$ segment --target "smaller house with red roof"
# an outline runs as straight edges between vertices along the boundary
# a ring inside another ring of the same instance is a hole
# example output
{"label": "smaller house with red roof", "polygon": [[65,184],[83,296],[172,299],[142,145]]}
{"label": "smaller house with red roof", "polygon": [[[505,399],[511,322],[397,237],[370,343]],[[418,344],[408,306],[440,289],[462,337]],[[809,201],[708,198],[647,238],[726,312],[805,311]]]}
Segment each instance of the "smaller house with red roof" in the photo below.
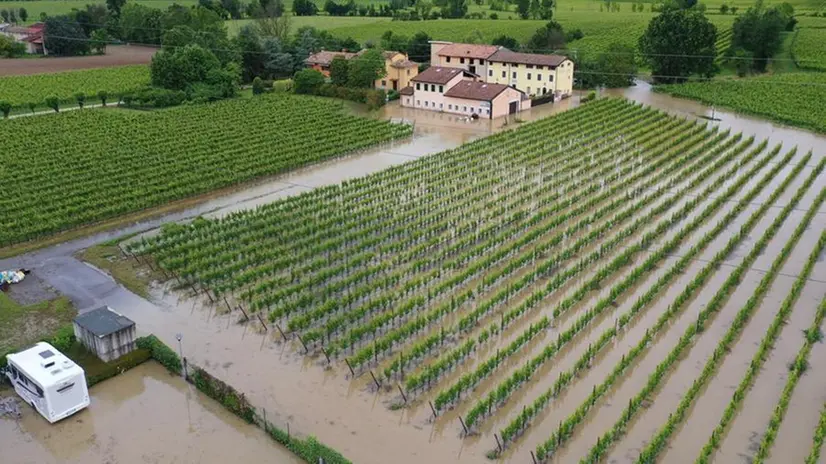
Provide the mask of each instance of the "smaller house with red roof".
{"label": "smaller house with red roof", "polygon": [[26,45],[26,52],[30,54],[47,54],[44,45],[43,39],[45,23],[39,22],[26,27],[22,26],[9,26],[2,29],[1,33],[13,39]]}
{"label": "smaller house with red roof", "polygon": [[401,106],[489,119],[515,113],[531,107],[531,101],[524,93],[510,86],[480,81],[479,76],[467,70],[461,68],[438,66],[432,66],[411,79],[411,86],[401,90]]}

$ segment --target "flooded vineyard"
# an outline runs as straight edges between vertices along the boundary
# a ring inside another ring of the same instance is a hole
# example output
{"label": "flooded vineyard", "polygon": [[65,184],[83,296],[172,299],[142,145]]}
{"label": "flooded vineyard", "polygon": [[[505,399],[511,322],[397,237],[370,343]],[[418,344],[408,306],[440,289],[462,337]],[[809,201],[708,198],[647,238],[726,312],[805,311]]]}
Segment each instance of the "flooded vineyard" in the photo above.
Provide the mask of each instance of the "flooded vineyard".
{"label": "flooded vineyard", "polygon": [[[172,463],[274,462],[288,464],[297,464],[301,462],[287,450],[273,442],[263,431],[244,422],[179,378],[172,376],[159,364],[149,362],[91,388],[91,407],[55,424],[50,424],[27,405],[19,405],[20,416],[0,414],[0,446],[3,463],[16,464],[85,463]],[[13,395],[11,389],[1,393]]]}
{"label": "flooded vineyard", "polygon": [[821,154],[672,116],[619,99],[600,99],[564,113],[379,172],[219,218],[165,226],[161,232],[129,243],[128,251],[160,268],[168,278],[154,290],[159,311],[145,311],[140,302],[123,302],[140,327],[168,341],[182,331],[188,356],[246,394],[279,423],[316,436],[357,463],[482,462],[490,458],[505,462],[712,462],[733,462],[741,456],[780,462],[773,450],[816,459],[826,427],[820,415],[825,401],[821,327],[826,305],[826,160]]}

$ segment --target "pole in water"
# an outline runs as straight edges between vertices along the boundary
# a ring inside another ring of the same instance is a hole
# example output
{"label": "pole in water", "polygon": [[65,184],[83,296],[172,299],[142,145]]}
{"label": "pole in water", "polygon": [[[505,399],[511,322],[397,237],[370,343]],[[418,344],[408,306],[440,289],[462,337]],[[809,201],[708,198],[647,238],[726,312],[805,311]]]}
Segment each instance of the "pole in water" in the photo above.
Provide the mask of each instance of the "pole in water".
{"label": "pole in water", "polygon": [[226,298],[227,297],[223,297],[223,299],[227,307],[230,312],[232,311],[232,307],[231,306],[228,302]]}
{"label": "pole in water", "polygon": [[373,380],[376,385],[377,389],[380,389],[381,386],[379,382],[372,371],[373,370],[369,370],[370,374]]}
{"label": "pole in water", "polygon": [[331,361],[324,347],[322,345],[321,350],[323,354],[324,354],[326,359],[329,365],[331,362]]}
{"label": "pole in water", "polygon": [[256,313],[256,315],[258,319],[265,331],[265,332],[268,331],[268,328],[266,324],[263,320],[260,314],[261,313]]}
{"label": "pole in water", "polygon": [[438,417],[438,414],[432,402],[433,401],[429,401],[429,404],[431,409],[434,416],[434,417]]}
{"label": "pole in water", "polygon": [[345,357],[344,359],[352,375],[355,377],[355,374],[353,369],[348,359]]}
{"label": "pole in water", "polygon": [[285,334],[281,328],[280,325],[276,324],[276,328],[278,329],[282,336],[285,342],[287,339],[287,338]]}
{"label": "pole in water", "polygon": [[408,402],[408,400],[400,384],[396,385],[398,386],[399,391],[403,398],[405,404],[409,403]]}
{"label": "pole in water", "polygon": [[497,448],[500,453],[501,453],[503,447],[497,434],[495,433],[493,434],[497,444]]}
{"label": "pole in water", "polygon": [[303,341],[300,335],[296,333],[296,335],[299,340],[304,348],[305,352],[305,354],[308,354],[308,350],[309,351],[306,345]]}
{"label": "pole in water", "polygon": [[459,416],[459,420],[464,430],[465,435],[468,435],[468,429],[464,421],[461,416],[460,414]]}
{"label": "pole in water", "polygon": [[537,459],[533,450],[530,450],[530,453],[534,464],[538,464],[538,463]]}

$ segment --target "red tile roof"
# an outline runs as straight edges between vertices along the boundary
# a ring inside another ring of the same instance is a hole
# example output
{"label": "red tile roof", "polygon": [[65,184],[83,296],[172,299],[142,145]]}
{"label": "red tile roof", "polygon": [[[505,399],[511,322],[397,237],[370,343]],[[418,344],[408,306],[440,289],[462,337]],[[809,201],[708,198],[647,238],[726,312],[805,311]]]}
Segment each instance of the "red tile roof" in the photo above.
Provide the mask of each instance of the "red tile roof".
{"label": "red tile roof", "polygon": [[418,67],[418,63],[408,60],[402,60],[391,63],[392,67],[404,69],[405,68],[411,68]]}
{"label": "red tile roof", "polygon": [[412,86],[408,86],[403,88],[399,91],[400,95],[410,96],[414,94],[414,90]]}
{"label": "red tile roof", "polygon": [[487,59],[492,62],[500,62],[526,64],[544,66],[548,66],[554,68],[569,58],[559,55],[549,55],[520,53],[511,51],[503,48]]}
{"label": "red tile roof", "polygon": [[433,66],[420,73],[412,79],[412,81],[439,84],[445,84],[455,77],[464,73],[464,71],[460,68],[434,66]]}
{"label": "red tile roof", "polygon": [[462,81],[450,88],[444,95],[450,97],[473,100],[486,101],[490,101],[510,87],[506,85],[501,84],[467,81]]}
{"label": "red tile roof", "polygon": [[482,59],[486,59],[495,53],[500,47],[491,45],[482,45],[470,44],[454,43],[444,47],[438,51],[438,55],[443,56],[475,58]]}
{"label": "red tile roof", "polygon": [[322,51],[315,54],[309,56],[305,61],[306,64],[311,65],[329,66],[334,58],[338,56],[344,57],[345,59],[349,59],[357,55],[356,53],[342,52]]}

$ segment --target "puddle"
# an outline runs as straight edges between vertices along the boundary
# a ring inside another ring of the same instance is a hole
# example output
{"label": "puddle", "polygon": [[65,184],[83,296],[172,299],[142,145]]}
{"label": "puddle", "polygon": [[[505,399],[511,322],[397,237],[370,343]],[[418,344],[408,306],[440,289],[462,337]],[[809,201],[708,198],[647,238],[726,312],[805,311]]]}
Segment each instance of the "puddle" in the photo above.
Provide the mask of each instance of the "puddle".
{"label": "puddle", "polygon": [[265,435],[263,431],[244,422],[179,378],[172,376],[156,362],[148,362],[121,375],[98,384],[91,389],[92,402],[90,407],[56,424],[50,424],[30,407],[20,407],[22,415],[19,420],[0,418],[0,446],[4,463],[24,464],[71,463],[193,463],[270,462],[297,464],[303,462]]}

